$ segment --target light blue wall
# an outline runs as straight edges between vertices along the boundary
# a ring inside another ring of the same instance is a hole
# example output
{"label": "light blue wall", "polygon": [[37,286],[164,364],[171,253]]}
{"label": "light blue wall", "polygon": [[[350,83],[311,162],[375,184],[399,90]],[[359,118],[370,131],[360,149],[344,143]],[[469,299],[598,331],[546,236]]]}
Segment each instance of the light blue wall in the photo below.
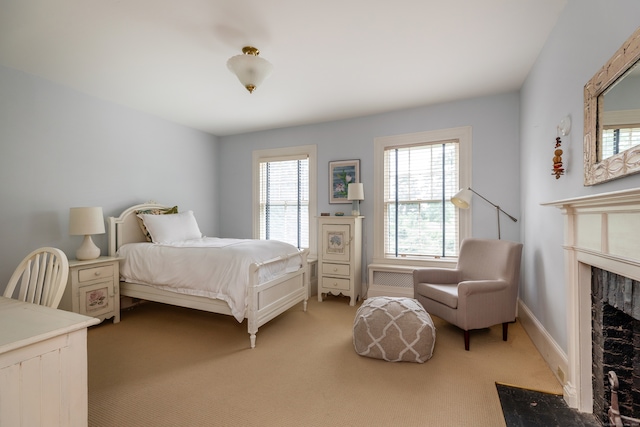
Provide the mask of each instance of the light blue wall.
{"label": "light blue wall", "polygon": [[[519,171],[519,94],[508,93],[341,121],[245,134],[220,138],[221,178],[220,233],[226,237],[252,237],[251,194],[251,154],[253,150],[312,144],[316,144],[318,149],[318,212],[350,211],[350,205],[328,203],[328,162],[334,160],[361,159],[361,179],[365,187],[365,199],[360,208],[365,218],[365,243],[367,262],[371,262],[373,251],[373,178],[374,138],[386,136],[471,125],[473,142],[472,155],[472,187],[516,217],[520,216]],[[478,237],[497,238],[496,214],[494,208],[479,200],[474,205],[473,234]],[[502,217],[502,234],[505,239],[520,241],[520,225]]]}
{"label": "light blue wall", "polygon": [[[160,203],[177,204],[183,209],[193,209],[204,234],[218,234],[218,176],[216,172],[218,163],[218,145],[216,137],[90,97],[67,88],[9,68],[0,67],[0,177],[2,202],[0,206],[0,294],[20,259],[39,246],[55,246],[64,250],[70,258],[75,258],[75,251],[81,242],[81,237],[68,235],[69,208],[75,206],[102,206],[105,216],[117,215],[126,207],[152,199]],[[107,253],[107,234],[93,237],[103,254]]]}
{"label": "light blue wall", "polygon": [[[558,208],[542,207],[541,203],[584,195],[632,188],[640,186],[640,175],[590,187],[583,187],[583,87],[633,32],[640,24],[640,2],[633,0],[602,1],[598,0],[569,0],[567,5],[525,83],[521,91],[520,137],[521,141],[521,171],[522,237],[524,245],[523,265],[524,279],[520,297],[560,346],[567,351],[566,308],[563,256],[563,218]],[[568,114],[572,119],[571,135],[562,138],[563,160],[567,169],[566,175],[557,180],[551,174],[557,124]]]}

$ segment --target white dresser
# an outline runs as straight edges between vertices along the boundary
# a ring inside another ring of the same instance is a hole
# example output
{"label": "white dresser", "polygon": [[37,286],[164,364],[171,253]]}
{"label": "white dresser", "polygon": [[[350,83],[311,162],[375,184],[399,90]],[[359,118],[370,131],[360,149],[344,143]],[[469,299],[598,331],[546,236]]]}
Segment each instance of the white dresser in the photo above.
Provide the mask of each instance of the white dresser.
{"label": "white dresser", "polygon": [[319,234],[318,243],[318,300],[322,302],[322,295],[330,293],[336,295],[342,294],[350,297],[350,305],[354,305],[361,295],[362,281],[362,230],[363,216],[327,216],[318,218],[318,230]]}
{"label": "white dresser", "polygon": [[0,426],[24,427],[41,426],[88,426],[87,327],[99,323],[99,319],[6,298],[0,296]]}

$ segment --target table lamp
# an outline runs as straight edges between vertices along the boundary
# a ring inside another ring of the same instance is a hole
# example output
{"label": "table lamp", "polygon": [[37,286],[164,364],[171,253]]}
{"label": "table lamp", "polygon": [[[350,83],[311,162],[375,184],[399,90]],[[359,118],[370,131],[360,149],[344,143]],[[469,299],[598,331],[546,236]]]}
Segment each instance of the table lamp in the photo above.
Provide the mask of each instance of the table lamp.
{"label": "table lamp", "polygon": [[100,257],[100,250],[92,240],[91,235],[96,234],[101,234],[105,233],[103,213],[101,207],[74,207],[70,208],[69,227],[69,235],[84,235],[84,239],[81,245],[76,252],[76,258],[79,260],[90,260]]}
{"label": "table lamp", "polygon": [[361,200],[364,200],[364,192],[363,183],[349,183],[348,186],[348,190],[347,199],[352,201],[352,216],[360,216],[360,211],[359,204]]}

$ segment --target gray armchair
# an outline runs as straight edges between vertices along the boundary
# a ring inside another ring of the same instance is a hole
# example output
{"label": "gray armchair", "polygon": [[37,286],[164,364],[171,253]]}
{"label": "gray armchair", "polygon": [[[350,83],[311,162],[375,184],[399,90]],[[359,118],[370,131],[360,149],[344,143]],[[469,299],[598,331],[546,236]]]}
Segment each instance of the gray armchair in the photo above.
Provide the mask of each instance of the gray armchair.
{"label": "gray armchair", "polygon": [[508,323],[515,321],[522,248],[522,244],[503,240],[469,238],[462,241],[456,269],[432,268],[416,269],[413,274],[414,286],[414,296],[428,312],[464,330],[465,349],[469,351],[469,330],[487,328],[501,323],[503,327],[503,340],[507,341]]}

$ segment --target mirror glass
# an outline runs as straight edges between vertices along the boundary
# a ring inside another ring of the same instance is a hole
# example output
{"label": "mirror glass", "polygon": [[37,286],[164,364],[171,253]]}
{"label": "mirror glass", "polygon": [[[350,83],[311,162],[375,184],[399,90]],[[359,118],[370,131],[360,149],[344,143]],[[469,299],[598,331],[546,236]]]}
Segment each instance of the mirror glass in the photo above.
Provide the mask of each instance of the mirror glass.
{"label": "mirror glass", "polygon": [[598,161],[609,158],[640,144],[640,63],[636,63],[632,68],[609,87],[603,94],[602,111],[599,111],[598,130],[599,141],[598,148]]}
{"label": "mirror glass", "polygon": [[584,87],[584,185],[588,186],[624,177],[631,174],[640,173],[640,26]]}

